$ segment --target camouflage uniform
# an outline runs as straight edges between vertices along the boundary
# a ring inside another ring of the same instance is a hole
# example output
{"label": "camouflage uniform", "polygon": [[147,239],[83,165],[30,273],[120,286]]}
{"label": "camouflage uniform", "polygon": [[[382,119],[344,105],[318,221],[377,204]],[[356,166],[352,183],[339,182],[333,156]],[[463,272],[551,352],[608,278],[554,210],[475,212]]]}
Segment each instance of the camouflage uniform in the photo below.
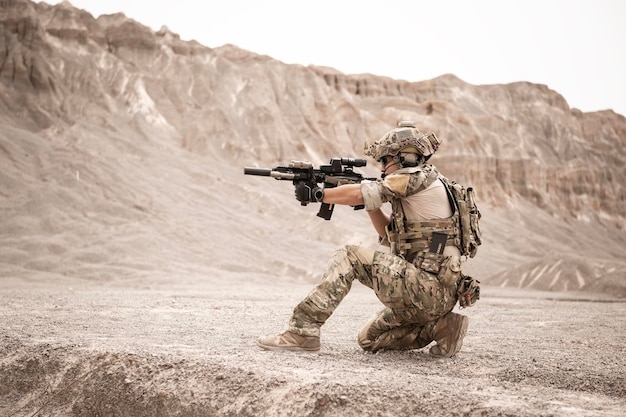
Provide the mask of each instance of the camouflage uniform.
{"label": "camouflage uniform", "polygon": [[[412,349],[424,347],[433,341],[437,320],[452,310],[457,302],[457,282],[460,275],[460,257],[451,279],[440,280],[437,273],[428,272],[419,268],[417,258],[408,260],[400,256],[360,246],[348,245],[337,250],[331,259],[320,283],[295,308],[289,323],[289,331],[302,336],[320,336],[320,329],[350,290],[354,278],[372,289],[385,307],[375,315],[359,333],[358,342],[363,349],[374,351],[381,349]],[[382,179],[361,184],[366,207],[369,211],[377,209],[384,203],[394,200],[401,202],[431,187],[439,175],[433,165],[423,165],[418,167],[404,168]]]}

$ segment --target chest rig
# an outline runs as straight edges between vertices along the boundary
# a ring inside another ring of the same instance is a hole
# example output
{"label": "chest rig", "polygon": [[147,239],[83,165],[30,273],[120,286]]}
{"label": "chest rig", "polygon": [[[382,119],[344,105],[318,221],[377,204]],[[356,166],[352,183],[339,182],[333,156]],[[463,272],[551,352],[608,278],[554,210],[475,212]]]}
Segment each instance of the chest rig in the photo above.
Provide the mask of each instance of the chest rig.
{"label": "chest rig", "polygon": [[[400,199],[391,199],[392,211],[392,221],[387,233],[392,253],[405,259],[409,262],[421,264],[425,255],[431,252],[434,234],[438,235],[439,240],[442,235],[445,240],[444,246],[455,246],[463,253],[461,242],[460,214],[445,178],[434,172],[424,181],[424,188],[428,188],[434,181],[443,181],[453,213],[450,217],[444,219],[417,221],[409,221],[406,216]],[[440,247],[436,254],[441,255],[444,247]]]}

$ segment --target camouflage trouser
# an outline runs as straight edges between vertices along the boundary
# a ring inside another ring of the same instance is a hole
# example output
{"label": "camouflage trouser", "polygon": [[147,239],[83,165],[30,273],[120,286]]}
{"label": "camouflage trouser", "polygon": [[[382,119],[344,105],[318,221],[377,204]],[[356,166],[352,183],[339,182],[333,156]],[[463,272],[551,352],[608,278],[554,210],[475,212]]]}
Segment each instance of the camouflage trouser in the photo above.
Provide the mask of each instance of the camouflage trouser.
{"label": "camouflage trouser", "polygon": [[364,350],[393,349],[409,349],[425,347],[433,340],[435,322],[441,317],[453,309],[457,301],[456,290],[456,283],[451,286],[443,286],[435,275],[421,270],[397,256],[363,247],[348,245],[337,250],[331,259],[321,281],[295,308],[289,324],[289,330],[303,336],[319,336],[321,327],[331,315],[349,291],[355,278],[365,285],[373,289],[378,298],[386,306],[359,332],[358,341]]}

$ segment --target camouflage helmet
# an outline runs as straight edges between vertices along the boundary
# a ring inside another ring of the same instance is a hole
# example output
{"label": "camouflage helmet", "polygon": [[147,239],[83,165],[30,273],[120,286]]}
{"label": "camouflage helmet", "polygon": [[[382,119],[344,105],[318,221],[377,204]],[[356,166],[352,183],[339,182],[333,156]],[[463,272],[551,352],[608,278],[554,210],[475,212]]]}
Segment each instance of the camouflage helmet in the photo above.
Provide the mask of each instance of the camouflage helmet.
{"label": "camouflage helmet", "polygon": [[366,140],[365,147],[365,155],[369,156],[379,161],[386,156],[395,156],[401,153],[414,153],[423,156],[426,160],[436,152],[441,142],[434,133],[426,134],[416,128],[415,122],[411,121],[401,121],[396,128],[392,129],[379,139],[371,143]]}

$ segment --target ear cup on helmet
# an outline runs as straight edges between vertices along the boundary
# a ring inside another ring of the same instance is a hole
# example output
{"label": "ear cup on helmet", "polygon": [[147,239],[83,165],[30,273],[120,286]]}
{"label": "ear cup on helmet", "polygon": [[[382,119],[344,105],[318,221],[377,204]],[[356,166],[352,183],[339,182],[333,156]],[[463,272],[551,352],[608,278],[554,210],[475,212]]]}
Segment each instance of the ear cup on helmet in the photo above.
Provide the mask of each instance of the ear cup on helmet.
{"label": "ear cup on helmet", "polygon": [[417,166],[419,162],[418,157],[418,155],[414,153],[402,153],[401,156],[401,162],[404,167],[412,167]]}

